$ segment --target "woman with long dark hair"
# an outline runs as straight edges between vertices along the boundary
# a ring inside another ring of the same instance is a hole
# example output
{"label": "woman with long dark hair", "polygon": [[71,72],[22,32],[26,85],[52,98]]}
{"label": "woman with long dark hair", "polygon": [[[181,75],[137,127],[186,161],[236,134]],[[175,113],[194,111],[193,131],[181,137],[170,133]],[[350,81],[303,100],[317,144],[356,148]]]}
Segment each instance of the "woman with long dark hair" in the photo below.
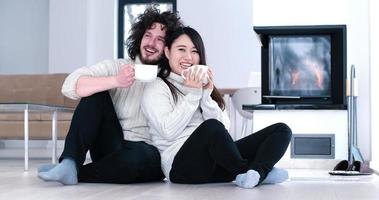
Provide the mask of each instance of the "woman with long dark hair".
{"label": "woman with long dark hair", "polygon": [[[238,186],[246,188],[251,188],[263,182],[272,183],[284,181],[287,175],[284,170],[272,170],[274,166],[284,154],[288,146],[291,136],[291,131],[289,127],[282,123],[275,124],[234,142],[223,124],[226,120],[223,114],[224,104],[220,94],[213,83],[213,75],[211,70],[208,71],[206,85],[200,76],[198,65],[206,65],[204,44],[198,32],[190,27],[184,27],[177,30],[166,40],[165,55],[160,64],[159,78],[146,86],[142,102],[142,109],[147,118],[153,143],[160,151],[163,173],[171,182],[196,184],[200,183],[223,182],[235,181]],[[188,68],[193,69],[188,72]]]}

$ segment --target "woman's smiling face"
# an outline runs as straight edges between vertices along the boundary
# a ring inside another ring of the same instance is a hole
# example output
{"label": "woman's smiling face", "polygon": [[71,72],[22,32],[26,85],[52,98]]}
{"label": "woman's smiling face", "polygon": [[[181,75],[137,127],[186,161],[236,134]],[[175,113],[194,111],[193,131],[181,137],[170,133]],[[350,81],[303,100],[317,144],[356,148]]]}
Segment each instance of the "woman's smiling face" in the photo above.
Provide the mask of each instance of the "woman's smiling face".
{"label": "woman's smiling face", "polygon": [[165,48],[165,54],[169,61],[169,64],[172,71],[173,72],[180,75],[182,71],[190,67],[190,66],[199,64],[200,60],[200,57],[198,51],[188,35],[184,34],[183,34],[177,38],[172,44],[170,48],[166,47]]}

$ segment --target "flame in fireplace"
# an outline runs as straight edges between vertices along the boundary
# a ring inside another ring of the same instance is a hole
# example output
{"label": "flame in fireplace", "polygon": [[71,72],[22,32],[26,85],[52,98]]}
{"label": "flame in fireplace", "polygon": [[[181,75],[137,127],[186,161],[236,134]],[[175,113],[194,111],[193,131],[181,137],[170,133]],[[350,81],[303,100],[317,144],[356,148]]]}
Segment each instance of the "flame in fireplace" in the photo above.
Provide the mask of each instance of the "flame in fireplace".
{"label": "flame in fireplace", "polygon": [[292,88],[301,87],[305,85],[306,83],[310,83],[314,84],[312,88],[317,88],[322,90],[324,87],[324,79],[323,75],[324,71],[323,66],[317,62],[310,59],[304,59],[304,66],[302,70],[295,67],[291,67],[292,70],[291,75],[291,84]]}
{"label": "flame in fireplace", "polygon": [[292,81],[291,83],[293,87],[294,86],[299,82],[300,77],[300,73],[301,72],[297,71],[295,73],[294,71],[291,75]]}
{"label": "flame in fireplace", "polygon": [[309,70],[315,77],[315,86],[319,88],[319,89],[323,89],[323,66],[321,65],[317,62],[313,61],[309,59],[307,59],[306,58],[305,63]]}

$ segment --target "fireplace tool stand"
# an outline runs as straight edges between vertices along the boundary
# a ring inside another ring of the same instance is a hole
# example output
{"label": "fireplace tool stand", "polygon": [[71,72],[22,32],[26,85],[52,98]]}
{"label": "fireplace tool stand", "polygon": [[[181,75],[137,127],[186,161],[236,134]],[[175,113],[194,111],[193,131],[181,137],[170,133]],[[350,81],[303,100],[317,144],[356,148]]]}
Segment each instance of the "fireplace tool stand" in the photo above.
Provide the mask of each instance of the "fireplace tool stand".
{"label": "fireplace tool stand", "polygon": [[358,98],[357,81],[355,71],[355,66],[352,64],[350,74],[350,83],[347,87],[349,92],[347,92],[348,96],[348,160],[344,160],[338,163],[335,167],[333,171],[329,172],[329,174],[334,175],[368,175],[373,173],[369,168],[367,164],[364,163],[364,159],[357,145],[357,96]]}

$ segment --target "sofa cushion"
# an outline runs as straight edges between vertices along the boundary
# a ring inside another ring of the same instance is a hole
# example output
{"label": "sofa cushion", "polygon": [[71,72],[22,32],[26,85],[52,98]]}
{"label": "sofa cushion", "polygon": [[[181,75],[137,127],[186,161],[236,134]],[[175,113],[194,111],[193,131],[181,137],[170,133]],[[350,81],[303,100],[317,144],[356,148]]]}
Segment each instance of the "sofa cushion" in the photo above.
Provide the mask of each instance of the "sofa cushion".
{"label": "sofa cushion", "polygon": [[[0,103],[30,103],[61,106],[75,108],[78,102],[64,97],[61,90],[63,83],[68,74],[30,74],[26,75],[0,75],[0,99]],[[0,139],[23,139],[24,135],[24,117],[23,112],[13,113],[0,113]],[[37,112],[31,111],[29,114],[29,131],[30,139],[50,139],[52,130],[51,120],[52,118],[52,113]],[[59,138],[61,139],[65,138],[69,128],[73,113],[68,113],[58,112],[57,121]]]}
{"label": "sofa cushion", "polygon": [[[24,121],[24,117],[23,113],[0,113],[0,121]],[[52,113],[44,113],[34,112],[30,112],[28,118],[29,116],[29,121],[41,121],[41,120],[45,121],[52,120]],[[64,113],[58,112],[57,121],[64,121],[71,120],[72,118],[73,113]]]}
{"label": "sofa cushion", "polygon": [[[72,119],[73,113],[59,112],[58,111],[57,120],[60,121],[67,121]],[[41,120],[52,120],[52,113],[41,113]]]}
{"label": "sofa cushion", "polygon": [[[24,119],[24,117],[23,113],[0,113],[0,121],[23,121]],[[29,117],[28,115],[30,121],[34,121],[41,120],[41,114],[39,113],[29,113]]]}
{"label": "sofa cushion", "polygon": [[[23,139],[24,137],[24,129],[23,122],[21,121],[0,121],[0,138],[3,139]],[[30,121],[29,124],[29,138],[32,139],[51,139],[52,129],[51,121]],[[66,136],[71,123],[71,121],[60,121],[57,123],[58,127],[58,138],[63,140]]]}
{"label": "sofa cushion", "polygon": [[75,107],[78,101],[70,100],[64,96],[61,92],[61,88],[64,81],[68,74],[32,74],[30,75],[0,75],[0,85],[7,87],[0,87],[0,103],[4,103],[8,102],[12,103],[16,102],[21,103],[31,103],[52,105],[56,105],[70,107]]}

